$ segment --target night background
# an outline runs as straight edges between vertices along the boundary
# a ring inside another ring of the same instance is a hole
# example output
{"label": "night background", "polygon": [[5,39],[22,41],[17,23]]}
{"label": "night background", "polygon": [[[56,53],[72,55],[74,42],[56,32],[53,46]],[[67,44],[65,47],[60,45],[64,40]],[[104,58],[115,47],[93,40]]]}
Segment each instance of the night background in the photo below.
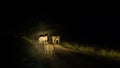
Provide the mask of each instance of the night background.
{"label": "night background", "polygon": [[23,32],[25,31],[25,27],[29,27],[32,28],[32,26],[35,26],[41,22],[41,21],[49,24],[59,24],[63,26],[61,27],[59,28],[62,29],[63,29],[63,33],[65,32],[66,35],[69,36],[69,39],[74,39],[74,41],[78,41],[77,40],[82,43],[105,44],[107,44],[109,48],[110,46],[117,47],[118,47],[120,43],[119,42],[120,34],[119,27],[120,29],[119,24],[120,21],[119,20],[120,17],[118,16],[80,16],[79,12],[57,12],[53,11],[55,12],[49,11],[42,11],[38,13],[26,13],[28,12],[20,13],[14,13],[13,15],[11,14],[5,17],[7,17],[7,22],[3,23],[6,27],[3,27],[4,30],[5,28],[5,32],[14,32],[18,33]]}
{"label": "night background", "polygon": [[[99,47],[108,48],[120,51],[120,29],[119,24],[120,20],[120,16],[90,16],[80,15],[80,12],[72,12],[63,11],[59,12],[55,11],[40,11],[39,13],[37,12],[24,12],[14,13],[14,12],[6,14],[4,23],[2,23],[1,29],[4,29],[0,32],[2,35],[1,39],[4,41],[2,45],[3,45],[3,47],[7,48],[7,51],[4,51],[8,53],[7,55],[8,65],[10,65],[14,67],[14,63],[16,63],[16,65],[20,63],[19,61],[21,57],[16,57],[15,58],[13,62],[10,62],[13,60],[13,56],[17,56],[14,54],[16,54],[19,56],[20,56],[23,51],[20,49],[22,49],[20,45],[23,45],[18,43],[20,42],[18,40],[12,36],[16,35],[21,36],[32,28],[36,26],[41,23],[45,23],[51,25],[60,25],[56,28],[59,28],[62,36],[61,40],[67,41],[70,42],[75,42],[81,44],[89,44],[90,46],[92,45],[95,47]],[[16,44],[20,44],[17,47]],[[8,41],[7,43],[5,42]],[[17,54],[18,53],[20,54]]]}

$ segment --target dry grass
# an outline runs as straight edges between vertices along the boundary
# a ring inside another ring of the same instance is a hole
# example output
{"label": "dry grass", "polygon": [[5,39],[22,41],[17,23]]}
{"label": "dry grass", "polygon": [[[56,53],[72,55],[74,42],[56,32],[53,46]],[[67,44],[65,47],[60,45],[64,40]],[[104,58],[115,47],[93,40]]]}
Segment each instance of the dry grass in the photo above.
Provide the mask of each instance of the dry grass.
{"label": "dry grass", "polygon": [[118,51],[113,50],[109,50],[109,51],[105,49],[99,49],[99,47],[97,51],[94,47],[83,46],[85,45],[81,44],[82,45],[75,44],[71,44],[67,42],[62,43],[63,46],[67,48],[69,48],[75,51],[76,52],[87,54],[98,55],[96,56],[101,56],[114,59],[120,60],[120,52]]}

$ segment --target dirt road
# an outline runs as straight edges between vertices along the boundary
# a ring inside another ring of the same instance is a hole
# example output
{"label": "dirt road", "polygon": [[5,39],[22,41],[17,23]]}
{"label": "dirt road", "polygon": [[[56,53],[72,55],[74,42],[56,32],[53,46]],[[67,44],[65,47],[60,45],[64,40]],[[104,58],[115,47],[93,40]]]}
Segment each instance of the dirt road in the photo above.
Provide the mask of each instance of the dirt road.
{"label": "dirt road", "polygon": [[[29,41],[27,41],[22,39],[10,37],[4,41],[8,41],[6,45],[7,45],[6,47],[8,50],[8,54],[7,59],[8,57],[7,61],[8,61],[6,65],[7,66],[9,65],[10,67],[19,68],[103,68],[107,67],[114,68],[120,68],[120,63],[116,61],[110,60],[104,58],[88,55],[80,54],[73,52],[72,51],[68,49],[63,47],[62,45],[56,44],[54,46],[55,48],[54,53],[55,51],[55,55],[48,56],[44,56],[42,53],[44,52],[41,46],[42,45],[38,45]],[[47,44],[52,46],[54,44]]]}

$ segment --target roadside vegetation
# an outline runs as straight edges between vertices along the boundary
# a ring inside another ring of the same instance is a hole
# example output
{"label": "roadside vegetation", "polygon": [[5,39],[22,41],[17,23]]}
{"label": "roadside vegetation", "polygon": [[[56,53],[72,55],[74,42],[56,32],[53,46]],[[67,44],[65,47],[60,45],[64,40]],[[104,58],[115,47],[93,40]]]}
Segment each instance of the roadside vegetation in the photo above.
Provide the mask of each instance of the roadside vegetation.
{"label": "roadside vegetation", "polygon": [[99,48],[92,47],[88,46],[84,46],[84,44],[75,44],[77,43],[73,44],[68,42],[63,42],[62,45],[67,48],[71,49],[75,52],[80,53],[91,55],[101,56],[107,58],[113,59],[120,60],[120,52],[116,50],[112,49],[110,50]]}

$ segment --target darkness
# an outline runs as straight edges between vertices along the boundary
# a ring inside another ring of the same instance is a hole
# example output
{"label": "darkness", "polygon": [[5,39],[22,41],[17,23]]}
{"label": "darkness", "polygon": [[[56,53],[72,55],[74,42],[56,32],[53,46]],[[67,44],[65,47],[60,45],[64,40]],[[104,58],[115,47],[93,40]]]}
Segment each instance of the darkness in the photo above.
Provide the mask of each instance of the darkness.
{"label": "darkness", "polygon": [[86,43],[95,44],[106,45],[114,47],[120,47],[119,44],[120,44],[119,40],[120,36],[119,25],[120,20],[119,22],[120,17],[118,16],[90,16],[80,15],[80,12],[75,12],[59,11],[49,11],[33,12],[27,12],[22,11],[21,13],[9,13],[5,16],[5,20],[3,24],[2,22],[2,29],[5,29],[1,31],[3,32],[1,33],[5,33],[5,34],[10,32],[10,33],[14,32],[15,33],[20,33],[24,31],[25,31],[24,26],[30,26],[37,25],[39,22],[40,21],[46,22],[50,24],[61,24],[62,26],[63,32],[68,40],[76,41],[80,43]]}
{"label": "darkness", "polygon": [[[26,31],[25,27],[31,27],[37,25],[40,21],[45,22],[46,22],[49,24],[60,24],[63,26],[59,28],[62,29],[61,33],[63,33],[66,40],[70,41],[74,41],[78,43],[93,44],[95,44],[102,47],[106,47],[111,48],[120,49],[120,33],[119,28],[120,30],[119,24],[120,20],[120,16],[98,16],[80,15],[80,12],[73,11],[75,12],[69,11],[70,12],[64,11],[48,11],[34,12],[24,11],[18,12],[19,10],[18,11],[10,12],[6,13],[2,18],[3,18],[1,22],[1,28],[0,26],[1,32],[0,30],[1,37],[0,37],[3,42],[2,41],[1,47],[2,45],[1,49],[4,55],[3,56],[5,59],[3,59],[3,63],[9,60],[8,65],[13,64],[20,60],[20,59],[16,57],[21,56],[19,48],[22,45],[18,43],[16,38],[13,38],[9,35],[13,33],[18,34],[22,33]],[[6,48],[7,46],[8,50],[6,52]],[[9,59],[6,59],[5,57],[6,57]],[[9,56],[10,56],[9,58],[7,57]],[[17,44],[18,46],[15,45]],[[18,54],[16,53],[19,52]],[[19,66],[19,61],[18,64]],[[14,57],[15,55],[15,59]],[[11,62],[12,60],[12,64]],[[16,63],[15,65],[17,65]],[[19,49],[16,49],[17,48]]]}

